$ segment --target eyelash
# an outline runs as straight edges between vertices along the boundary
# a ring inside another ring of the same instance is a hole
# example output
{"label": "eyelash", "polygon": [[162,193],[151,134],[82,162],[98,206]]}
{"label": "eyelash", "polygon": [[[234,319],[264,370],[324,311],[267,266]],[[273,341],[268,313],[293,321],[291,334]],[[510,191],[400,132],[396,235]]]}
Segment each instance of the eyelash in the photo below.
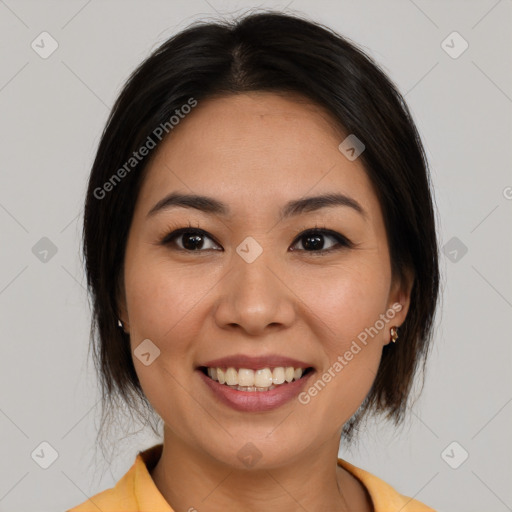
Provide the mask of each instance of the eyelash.
{"label": "eyelash", "polygon": [[[333,248],[308,251],[304,249],[299,249],[299,251],[313,254],[316,256],[321,256],[338,250],[355,247],[351,241],[341,234],[322,226],[315,225],[315,228],[306,229],[304,225],[299,232],[295,237],[293,245],[295,245],[303,238],[315,234],[319,234],[331,237],[335,239],[337,243]],[[165,234],[160,240],[160,245],[172,245],[172,242],[181,235],[188,234],[206,237],[212,240],[215,244],[220,246],[207,232],[197,227],[193,227],[189,222],[188,227],[183,227],[176,229],[169,227]],[[204,252],[216,249],[204,249],[193,250],[183,249],[175,246],[175,250],[192,253],[195,252]],[[298,249],[292,249],[295,251]]]}

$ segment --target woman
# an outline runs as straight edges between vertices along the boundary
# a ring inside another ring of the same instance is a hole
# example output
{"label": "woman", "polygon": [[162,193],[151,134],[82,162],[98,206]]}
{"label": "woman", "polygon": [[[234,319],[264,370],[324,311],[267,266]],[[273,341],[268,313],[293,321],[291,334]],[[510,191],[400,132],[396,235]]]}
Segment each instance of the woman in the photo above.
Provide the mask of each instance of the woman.
{"label": "woman", "polygon": [[403,419],[415,371],[427,355],[438,294],[438,253],[427,163],[418,133],[400,93],[371,59],[344,38],[326,28],[294,16],[270,12],[245,16],[233,23],[197,23],[167,41],[134,72],[118,98],[104,132],[91,173],[85,208],[84,243],[88,282],[93,299],[97,362],[104,393],[104,412],[117,396],[134,408],[148,403],[163,421],[163,442],[137,454],[134,464],[114,488],[99,493],[70,511],[224,511],[228,510],[421,512],[434,510],[398,492],[381,479],[337,457],[340,441],[348,445],[366,415],[379,413],[399,424]]}

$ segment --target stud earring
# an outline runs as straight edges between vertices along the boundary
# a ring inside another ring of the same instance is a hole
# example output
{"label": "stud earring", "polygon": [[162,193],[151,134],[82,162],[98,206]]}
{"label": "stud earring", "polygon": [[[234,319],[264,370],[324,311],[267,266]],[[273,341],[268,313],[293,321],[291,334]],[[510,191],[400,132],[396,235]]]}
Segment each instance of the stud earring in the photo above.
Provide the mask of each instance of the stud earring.
{"label": "stud earring", "polygon": [[398,333],[397,328],[396,326],[392,326],[390,330],[391,340],[394,344],[396,342],[398,338]]}
{"label": "stud earring", "polygon": [[117,322],[119,327],[122,328],[123,328],[123,324],[122,321],[118,319],[118,320]]}

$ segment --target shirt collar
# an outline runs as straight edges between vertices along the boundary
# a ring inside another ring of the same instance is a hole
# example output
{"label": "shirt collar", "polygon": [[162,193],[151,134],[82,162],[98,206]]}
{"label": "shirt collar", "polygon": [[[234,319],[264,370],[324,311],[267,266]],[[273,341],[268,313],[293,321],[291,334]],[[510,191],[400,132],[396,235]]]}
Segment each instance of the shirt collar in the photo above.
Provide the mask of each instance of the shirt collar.
{"label": "shirt collar", "polygon": [[158,444],[154,446],[138,453],[134,465],[134,494],[139,509],[142,510],[156,512],[173,512],[173,510],[164,498],[156,486],[149,472],[154,468],[160,457],[163,449],[163,444]]}
{"label": "shirt collar", "polygon": [[[159,491],[149,472],[154,468],[162,453],[163,444],[158,444],[138,453],[134,465],[134,493],[140,510],[150,510],[154,512],[173,512],[173,510]],[[398,510],[409,502],[417,503],[401,495],[387,483],[374,475],[338,457],[338,465],[346,470],[359,480],[369,493],[373,506],[376,511],[389,509],[389,507],[394,507]]]}

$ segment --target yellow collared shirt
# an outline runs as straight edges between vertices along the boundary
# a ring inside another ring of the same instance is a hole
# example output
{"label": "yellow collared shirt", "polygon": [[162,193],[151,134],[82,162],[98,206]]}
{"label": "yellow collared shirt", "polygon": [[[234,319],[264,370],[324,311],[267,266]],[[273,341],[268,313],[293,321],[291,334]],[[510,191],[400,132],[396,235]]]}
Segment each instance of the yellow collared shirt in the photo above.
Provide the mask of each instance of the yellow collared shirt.
{"label": "yellow collared shirt", "polygon": [[[163,444],[159,444],[138,453],[134,463],[128,471],[117,483],[114,487],[98,493],[79,505],[65,512],[173,512],[173,510],[159,491],[151,477],[148,467],[153,468],[162,453]],[[435,510],[416,500],[400,494],[388,484],[372,474],[353,465],[342,459],[338,458],[338,464],[358,479],[367,489],[372,501],[375,512],[435,512]]]}

